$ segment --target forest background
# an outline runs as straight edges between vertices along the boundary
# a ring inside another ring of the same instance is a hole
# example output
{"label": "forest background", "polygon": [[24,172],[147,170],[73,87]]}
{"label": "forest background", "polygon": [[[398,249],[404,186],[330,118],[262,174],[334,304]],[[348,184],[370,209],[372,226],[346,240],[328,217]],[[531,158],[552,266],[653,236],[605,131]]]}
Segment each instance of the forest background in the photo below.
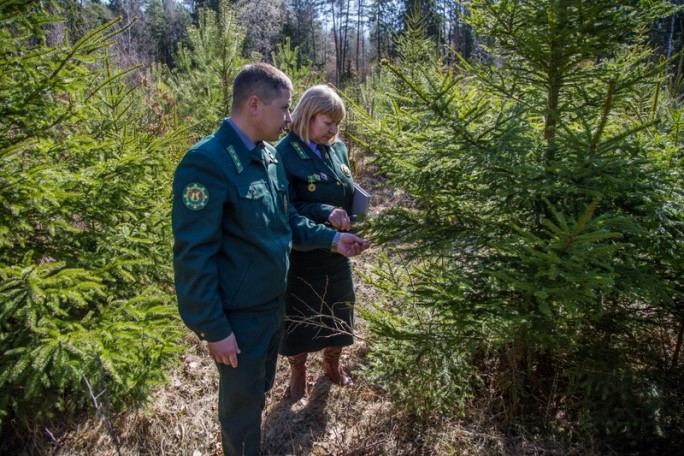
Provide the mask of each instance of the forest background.
{"label": "forest background", "polygon": [[[176,162],[194,141],[213,131],[229,110],[232,79],[244,62],[268,60],[293,78],[297,96],[312,83],[331,82],[346,99],[350,111],[342,130],[351,150],[355,177],[375,192],[375,209],[359,230],[374,243],[372,254],[357,262],[360,338],[353,356],[355,388],[344,400],[331,394],[326,420],[336,438],[334,447],[317,444],[311,430],[317,415],[300,429],[305,439],[293,437],[294,424],[282,432],[267,432],[266,450],[273,454],[673,454],[684,445],[682,344],[684,339],[682,73],[683,14],[678,1],[351,1],[123,2],[0,0],[0,376],[0,452],[5,454],[145,454],[219,453],[215,437],[191,440],[182,432],[152,433],[153,416],[170,418],[154,406],[159,392],[189,380],[199,361],[189,358],[202,347],[187,334],[176,314],[171,265],[170,184]],[[173,421],[183,430],[195,419],[192,402],[174,410]],[[87,438],[68,423],[81,423],[88,415],[101,432]],[[278,399],[270,397],[265,423],[273,428],[281,409]],[[359,403],[379,409],[367,423]],[[129,411],[134,422],[114,419]]]}

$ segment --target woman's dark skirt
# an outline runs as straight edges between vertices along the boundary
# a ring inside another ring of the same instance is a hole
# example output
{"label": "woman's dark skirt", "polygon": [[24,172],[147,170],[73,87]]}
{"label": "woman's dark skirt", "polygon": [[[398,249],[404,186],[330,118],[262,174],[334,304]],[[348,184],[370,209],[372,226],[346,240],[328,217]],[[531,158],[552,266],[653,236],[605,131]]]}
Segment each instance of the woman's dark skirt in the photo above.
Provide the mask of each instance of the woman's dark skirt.
{"label": "woman's dark skirt", "polygon": [[351,261],[342,255],[320,250],[308,252],[293,251],[290,257],[286,306],[285,328],[280,350],[282,356],[291,356],[306,352],[314,352],[332,346],[347,346],[353,344],[353,309],[355,298],[352,276]]}

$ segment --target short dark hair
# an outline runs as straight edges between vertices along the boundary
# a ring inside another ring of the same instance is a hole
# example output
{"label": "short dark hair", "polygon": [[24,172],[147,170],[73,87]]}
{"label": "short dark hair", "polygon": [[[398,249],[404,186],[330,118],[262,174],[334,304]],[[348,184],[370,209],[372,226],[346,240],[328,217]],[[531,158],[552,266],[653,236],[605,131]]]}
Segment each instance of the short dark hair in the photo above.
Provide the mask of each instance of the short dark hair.
{"label": "short dark hair", "polygon": [[255,95],[265,103],[269,104],[276,98],[280,96],[282,89],[293,90],[292,82],[284,73],[272,65],[265,63],[252,63],[244,66],[235,78],[233,84],[232,95],[233,97],[231,110],[245,103],[249,97]]}

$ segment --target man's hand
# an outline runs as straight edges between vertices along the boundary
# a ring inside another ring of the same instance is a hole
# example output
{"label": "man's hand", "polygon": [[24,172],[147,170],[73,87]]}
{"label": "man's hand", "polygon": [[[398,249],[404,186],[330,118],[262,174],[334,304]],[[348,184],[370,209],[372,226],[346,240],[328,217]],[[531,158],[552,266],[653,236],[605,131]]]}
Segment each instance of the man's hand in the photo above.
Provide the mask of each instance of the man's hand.
{"label": "man's hand", "polygon": [[349,233],[340,233],[339,240],[337,246],[337,252],[347,257],[350,257],[358,255],[369,247],[369,242],[353,234]]}
{"label": "man's hand", "polygon": [[335,208],[331,213],[328,219],[332,226],[340,231],[348,231],[351,227],[351,223],[350,218],[344,209],[340,208]]}
{"label": "man's hand", "polygon": [[238,362],[237,355],[241,353],[236,340],[235,334],[233,333],[225,339],[215,342],[209,342],[207,346],[211,356],[217,363],[229,365],[235,368],[238,366]]}

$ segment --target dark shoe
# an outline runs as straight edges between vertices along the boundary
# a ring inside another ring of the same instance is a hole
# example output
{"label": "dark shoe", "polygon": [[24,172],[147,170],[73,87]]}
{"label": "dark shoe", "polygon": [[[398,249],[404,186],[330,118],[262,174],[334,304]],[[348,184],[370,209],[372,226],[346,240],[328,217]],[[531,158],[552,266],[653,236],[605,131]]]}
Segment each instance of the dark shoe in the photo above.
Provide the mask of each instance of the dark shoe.
{"label": "dark shoe", "polygon": [[323,357],[323,369],[332,382],[341,386],[352,385],[352,379],[346,375],[339,365],[339,361],[342,350],[342,347],[329,347],[324,350]]}
{"label": "dark shoe", "polygon": [[291,374],[289,387],[290,397],[293,402],[297,402],[306,396],[306,369],[307,353],[303,353],[293,356],[288,356],[287,358],[290,364]]}

